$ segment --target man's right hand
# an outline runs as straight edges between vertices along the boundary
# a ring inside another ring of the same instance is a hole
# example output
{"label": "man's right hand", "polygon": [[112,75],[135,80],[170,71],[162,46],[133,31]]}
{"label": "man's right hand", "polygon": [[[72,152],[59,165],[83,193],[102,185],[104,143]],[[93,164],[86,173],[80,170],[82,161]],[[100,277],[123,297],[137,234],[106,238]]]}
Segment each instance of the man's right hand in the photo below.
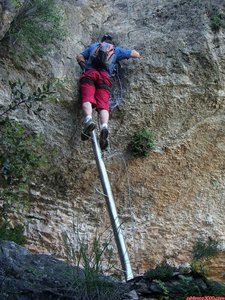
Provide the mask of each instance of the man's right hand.
{"label": "man's right hand", "polygon": [[85,63],[86,65],[85,58],[84,59],[83,55],[79,54],[81,55],[77,55],[76,60],[77,58],[77,61],[80,66],[82,70],[85,70]]}

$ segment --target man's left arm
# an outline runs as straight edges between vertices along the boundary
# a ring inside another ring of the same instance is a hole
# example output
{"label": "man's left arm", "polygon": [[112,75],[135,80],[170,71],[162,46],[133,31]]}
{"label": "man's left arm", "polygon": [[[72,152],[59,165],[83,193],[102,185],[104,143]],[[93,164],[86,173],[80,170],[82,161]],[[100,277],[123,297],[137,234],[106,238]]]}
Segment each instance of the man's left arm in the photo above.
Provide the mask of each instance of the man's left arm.
{"label": "man's left arm", "polygon": [[133,58],[139,58],[140,57],[140,53],[137,51],[133,49],[131,52],[131,53],[130,57]]}
{"label": "man's left arm", "polygon": [[117,47],[116,49],[117,61],[120,61],[125,59],[134,58],[139,58],[140,56],[139,52],[137,52],[137,51],[133,49],[132,51],[132,49],[124,48]]}

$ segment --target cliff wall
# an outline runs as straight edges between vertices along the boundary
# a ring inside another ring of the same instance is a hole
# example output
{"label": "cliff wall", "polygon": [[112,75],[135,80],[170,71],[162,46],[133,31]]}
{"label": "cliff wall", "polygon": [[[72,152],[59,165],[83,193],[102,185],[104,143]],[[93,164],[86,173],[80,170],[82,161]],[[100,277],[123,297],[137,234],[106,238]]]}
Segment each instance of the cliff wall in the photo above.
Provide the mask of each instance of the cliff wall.
{"label": "cliff wall", "polygon": [[[126,95],[119,112],[116,108],[110,116],[110,146],[104,157],[133,268],[137,274],[163,261],[174,264],[190,262],[192,248],[196,240],[211,238],[220,241],[220,255],[210,263],[211,276],[222,280],[220,275],[225,269],[224,255],[225,245],[225,172],[225,118],[224,114],[225,102],[225,30],[222,26],[216,30],[212,30],[212,20],[216,13],[224,18],[225,6],[223,1],[171,1],[167,0],[117,1],[87,1],[56,1],[62,14],[67,32],[65,39],[42,58],[35,57],[25,64],[15,62],[5,43],[1,42],[0,73],[0,102],[2,111],[10,101],[9,81],[19,78],[33,88],[51,78],[57,79],[62,85],[56,103],[45,103],[40,118],[21,109],[11,112],[10,117],[45,136],[46,145],[57,150],[57,155],[53,158],[54,166],[49,173],[42,171],[35,174],[30,192],[32,197],[32,205],[17,217],[24,222],[30,250],[49,253],[65,259],[74,251],[78,251],[81,240],[90,243],[98,232],[103,241],[112,238],[108,215],[98,176],[90,141],[81,143],[80,134],[82,117],[79,101],[78,82],[81,72],[75,58],[83,48],[106,32],[112,34],[117,44],[137,49],[141,54],[140,60],[129,60],[123,67],[122,83]],[[156,148],[146,158],[133,158],[128,147],[132,135],[138,129],[144,127],[152,130],[156,136]],[[1,32],[2,41],[17,13],[10,8],[10,1],[0,2]],[[114,254],[114,263],[119,266],[115,244],[111,243]]]}

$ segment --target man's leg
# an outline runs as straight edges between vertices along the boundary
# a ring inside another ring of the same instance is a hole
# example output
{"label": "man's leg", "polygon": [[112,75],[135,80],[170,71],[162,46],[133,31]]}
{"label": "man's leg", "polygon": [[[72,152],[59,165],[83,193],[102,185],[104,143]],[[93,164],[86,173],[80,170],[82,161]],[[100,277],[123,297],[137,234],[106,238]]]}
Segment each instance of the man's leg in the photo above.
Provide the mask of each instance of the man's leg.
{"label": "man's leg", "polygon": [[81,140],[83,141],[87,140],[90,136],[91,131],[93,131],[94,130],[96,126],[93,120],[92,119],[92,105],[95,105],[95,100],[94,96],[95,90],[95,86],[86,82],[82,82],[81,80],[81,85],[80,85],[82,104],[82,108],[84,115],[83,127],[81,135]]}
{"label": "man's leg", "polygon": [[84,115],[85,118],[89,117],[92,118],[92,104],[89,102],[85,102],[83,103],[82,104],[82,108]]}
{"label": "man's leg", "polygon": [[83,126],[81,134],[81,140],[84,141],[89,139],[91,132],[92,131],[97,127],[92,119],[92,103],[90,102],[83,102],[82,104],[82,108],[84,115]]}
{"label": "man's leg", "polygon": [[84,123],[88,122],[91,118],[92,120],[92,106],[91,102],[86,102],[82,103],[82,108],[84,115]]}
{"label": "man's leg", "polygon": [[109,114],[108,110],[103,109],[99,111],[100,125],[100,146],[101,150],[106,150],[106,149],[108,146],[108,126]]}
{"label": "man's leg", "polygon": [[101,111],[100,109],[99,115],[101,127],[108,127],[109,115],[109,114],[108,110],[102,109]]}
{"label": "man's leg", "polygon": [[92,119],[92,104],[89,102],[83,102],[82,105],[82,107],[84,115],[83,128],[81,136],[81,138],[83,141],[88,139],[90,135],[91,131],[93,131],[95,128],[96,127],[95,124]]}
{"label": "man's leg", "polygon": [[108,146],[108,131],[109,111],[109,104],[110,92],[112,84],[111,80],[106,72],[101,72],[100,75],[102,75],[98,78],[95,96],[96,101],[97,109],[99,113],[100,123],[100,130],[101,128],[100,135],[100,144],[101,150],[105,150]]}
{"label": "man's leg", "polygon": [[103,151],[107,149],[108,145],[108,137],[109,133],[108,131],[109,111],[109,97],[110,95],[108,90],[106,89],[101,88],[96,90],[96,94],[95,95],[96,97],[98,110],[100,122],[100,137],[99,141],[101,150]]}

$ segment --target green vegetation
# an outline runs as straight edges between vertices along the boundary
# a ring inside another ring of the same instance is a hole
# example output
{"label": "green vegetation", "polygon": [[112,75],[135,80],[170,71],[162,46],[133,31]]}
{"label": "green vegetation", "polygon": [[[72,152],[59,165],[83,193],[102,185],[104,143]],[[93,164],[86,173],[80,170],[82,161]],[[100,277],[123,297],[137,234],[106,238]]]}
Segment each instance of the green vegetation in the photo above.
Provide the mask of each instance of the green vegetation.
{"label": "green vegetation", "polygon": [[224,15],[220,14],[215,14],[213,15],[212,15],[210,19],[211,21],[211,27],[213,31],[220,31],[218,30],[222,27],[225,27],[225,19]]}
{"label": "green vegetation", "polygon": [[24,127],[18,123],[7,119],[1,126],[1,139],[3,143],[3,148],[1,154],[1,174],[5,180],[9,184],[16,184],[21,181],[25,182],[33,171],[35,169],[39,166],[42,161],[42,158],[40,154],[41,148],[43,144],[43,138],[40,136],[35,136],[33,133],[26,131]]}
{"label": "green vegetation", "polygon": [[[113,267],[111,261],[113,256],[113,252],[108,249],[110,244],[108,240],[103,242],[101,240],[102,237],[96,237],[92,243],[86,244],[84,242],[80,242],[78,253],[72,252],[73,256],[72,258],[76,265],[83,269],[83,278],[74,277],[74,282],[73,286],[78,290],[80,295],[83,295],[83,299],[102,299],[117,300],[124,299],[124,295],[128,291],[118,284],[118,282],[111,278],[110,279],[103,275],[103,268],[105,273],[110,271]],[[66,242],[68,244],[68,236]]]}
{"label": "green vegetation", "polygon": [[[190,269],[185,271],[183,268],[177,268],[166,264],[162,264],[153,269],[147,271],[144,276],[146,283],[146,285],[152,287],[155,292],[154,298],[164,300],[171,300],[175,299],[180,300],[185,300],[189,296],[204,296],[208,295],[213,296],[224,296],[225,292],[225,286],[219,283],[212,281],[208,280],[205,273],[198,272]],[[205,256],[208,257],[208,254]]]}
{"label": "green vegetation", "polygon": [[63,20],[60,12],[57,6],[55,5],[54,0],[30,0],[26,1],[21,7],[19,1],[14,1],[15,7],[20,8],[17,16],[13,22],[9,31],[8,35],[9,41],[11,48],[15,50],[14,55],[21,59],[26,59],[34,55],[42,56],[47,53],[54,42],[58,39],[62,39],[65,34],[65,30],[63,29],[62,20]]}
{"label": "green vegetation", "polygon": [[209,18],[210,26],[213,32],[215,33],[219,31],[220,29],[225,28],[225,5],[221,3],[218,2],[220,1],[211,1],[195,0],[191,0],[192,5],[198,7],[200,13],[202,14],[203,10],[205,10],[207,15]]}
{"label": "green vegetation", "polygon": [[[91,244],[85,244],[84,242],[80,242],[78,254],[77,252],[76,257],[73,258],[76,262],[78,266],[82,266],[84,269],[85,276],[87,279],[90,278],[97,276],[101,273],[103,273],[103,268],[105,272],[107,272],[114,267],[113,266],[111,262],[113,255],[112,251],[109,250],[110,246],[110,241],[105,241],[103,242],[101,241],[102,237],[100,236],[96,236],[98,237],[95,237]],[[103,267],[104,264],[104,269]]]}
{"label": "green vegetation", "polygon": [[0,225],[0,240],[8,240],[13,241],[18,244],[24,246],[26,242],[26,239],[24,235],[24,229],[23,225],[19,224],[18,224],[13,227],[7,222],[2,222]]}
{"label": "green vegetation", "polygon": [[145,277],[149,279],[150,280],[159,280],[163,281],[168,280],[172,278],[174,272],[178,270],[176,268],[166,264],[164,265],[158,265],[155,269],[151,269],[149,270],[145,273]]}
{"label": "green vegetation", "polygon": [[202,293],[198,285],[195,281],[192,276],[182,276],[180,286],[181,284],[182,292],[185,300],[187,296],[193,296],[191,295],[200,296],[202,295]]}
{"label": "green vegetation", "polygon": [[22,207],[29,202],[29,188],[32,176],[35,170],[46,164],[46,159],[42,154],[42,148],[44,141],[42,136],[36,135],[32,132],[26,129],[21,125],[14,121],[10,121],[7,117],[1,124],[0,137],[1,141],[0,158],[0,179],[1,184],[0,189],[0,197],[3,201],[2,215],[6,219],[9,211],[16,208]]}
{"label": "green vegetation", "polygon": [[215,282],[209,282],[211,281],[208,282],[209,290],[208,295],[219,296],[224,296],[225,294],[225,287],[223,287],[217,284],[219,283]]}
{"label": "green vegetation", "polygon": [[17,9],[21,8],[22,4],[21,5],[21,1],[17,0],[12,0],[12,4],[15,9]]}
{"label": "green vegetation", "polygon": [[155,145],[155,137],[152,131],[149,130],[145,128],[141,128],[132,136],[131,141],[129,145],[131,152],[136,156],[142,157],[147,155],[150,151],[154,149]]}
{"label": "green vegetation", "polygon": [[41,87],[38,87],[34,92],[30,93],[28,92],[24,81],[22,84],[21,80],[18,80],[13,82],[9,80],[9,84],[11,91],[11,102],[7,108],[1,113],[0,114],[0,118],[6,115],[10,112],[17,109],[20,105],[26,108],[28,113],[32,112],[37,115],[42,111],[41,103],[45,100],[50,98],[52,94],[56,92],[51,90],[51,88],[50,83],[45,84]]}
{"label": "green vegetation", "polygon": [[200,275],[201,275],[207,285],[208,289],[206,294],[199,292],[201,291],[196,292],[196,285],[195,287],[193,282],[192,285],[188,284],[187,285],[187,290],[190,291],[190,287],[195,288],[195,295],[204,295],[219,296],[223,296],[225,293],[225,287],[220,286],[216,282],[210,281],[207,279],[207,275],[206,262],[210,259],[214,257],[219,253],[218,246],[219,242],[208,237],[207,241],[200,240],[202,239],[197,240],[193,247],[192,256],[193,259],[191,263],[192,272],[193,276]]}
{"label": "green vegetation", "polygon": [[208,239],[207,241],[203,241],[199,239],[195,244],[193,247],[193,252],[192,257],[193,259],[191,263],[192,268],[193,272],[198,272],[202,273],[205,277],[207,275],[207,271],[205,265],[207,261],[211,258],[216,256],[218,253],[219,252],[218,247],[218,242],[212,239]]}
{"label": "green vegetation", "polygon": [[208,15],[210,20],[210,24],[212,31],[217,32],[222,28],[225,28],[225,6],[220,6],[222,5],[216,4],[215,3],[211,5],[211,6],[208,10]]}
{"label": "green vegetation", "polygon": [[[2,221],[0,224],[0,239],[7,239],[12,240],[22,245],[26,242],[23,233],[23,225],[17,225],[13,228],[8,221],[10,213],[30,205],[30,187],[34,174],[37,169],[46,169],[48,166],[48,156],[43,154],[44,138],[40,134],[36,134],[31,130],[8,117],[9,113],[21,107],[26,109],[27,113],[32,113],[39,116],[42,110],[42,103],[51,98],[55,91],[52,91],[52,85],[49,83],[37,88],[34,92],[30,92],[25,83],[18,80],[14,82],[9,80],[9,84],[11,91],[11,101],[7,108],[0,114],[0,174],[0,198],[2,202],[0,214]],[[51,156],[54,154],[51,151]]]}
{"label": "green vegetation", "polygon": [[99,239],[95,238],[92,245],[92,246],[89,252],[88,246],[82,243],[80,247],[79,260],[80,261],[81,261],[84,268],[85,276],[87,278],[98,275],[102,270],[102,265],[101,267],[103,252],[104,254],[104,248],[101,248],[100,242]]}
{"label": "green vegetation", "polygon": [[154,282],[157,283],[162,290],[162,295],[160,295],[160,300],[169,300],[169,292],[167,288],[165,283],[161,280],[159,280],[155,279]]}
{"label": "green vegetation", "polygon": [[209,239],[205,242],[199,239],[195,244],[193,247],[193,260],[197,261],[200,260],[208,260],[208,259],[217,255],[219,251],[218,248],[218,242],[212,239]]}

